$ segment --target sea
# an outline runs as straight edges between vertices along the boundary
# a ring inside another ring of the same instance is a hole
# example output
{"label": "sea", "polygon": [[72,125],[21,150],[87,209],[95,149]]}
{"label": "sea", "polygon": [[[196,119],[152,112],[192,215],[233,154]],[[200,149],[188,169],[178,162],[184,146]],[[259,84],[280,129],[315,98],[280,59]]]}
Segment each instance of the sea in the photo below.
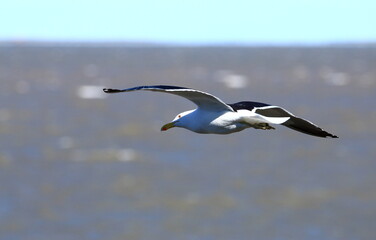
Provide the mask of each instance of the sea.
{"label": "sea", "polygon": [[[376,50],[375,45],[285,46],[183,46],[108,44],[56,44],[17,42],[2,42],[0,49],[0,240],[164,240],[169,239],[192,240],[376,240]],[[328,132],[338,135],[338,139],[312,137],[279,125],[273,130],[247,129],[238,133],[227,135],[197,134],[184,129],[174,128],[162,133],[159,129],[181,112],[195,108],[194,104],[183,98],[168,94],[142,91],[118,94],[104,94],[102,88],[122,88],[161,84],[189,87],[211,93],[227,103],[243,101],[257,101],[279,106],[316,124]]]}

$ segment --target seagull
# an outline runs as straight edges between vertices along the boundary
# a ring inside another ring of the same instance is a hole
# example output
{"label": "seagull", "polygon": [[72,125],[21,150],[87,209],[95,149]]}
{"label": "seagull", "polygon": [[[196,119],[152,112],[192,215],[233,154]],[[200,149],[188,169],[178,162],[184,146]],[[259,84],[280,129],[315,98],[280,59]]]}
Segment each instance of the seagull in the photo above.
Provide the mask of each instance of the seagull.
{"label": "seagull", "polygon": [[193,102],[197,107],[196,109],[185,111],[179,114],[169,123],[162,126],[161,131],[165,131],[171,128],[176,127],[184,128],[197,133],[208,134],[228,134],[238,132],[248,128],[267,130],[276,129],[269,124],[283,125],[297,131],[314,136],[325,138],[338,138],[337,136],[325,131],[316,125],[309,121],[294,115],[281,107],[258,102],[247,101],[243,101],[231,104],[227,104],[217,97],[211,94],[201,91],[189,88],[176,86],[164,85],[154,85],[150,86],[140,86],[123,89],[119,89],[103,88],[104,93],[116,93],[137,91],[142,90],[174,94],[185,98]]}

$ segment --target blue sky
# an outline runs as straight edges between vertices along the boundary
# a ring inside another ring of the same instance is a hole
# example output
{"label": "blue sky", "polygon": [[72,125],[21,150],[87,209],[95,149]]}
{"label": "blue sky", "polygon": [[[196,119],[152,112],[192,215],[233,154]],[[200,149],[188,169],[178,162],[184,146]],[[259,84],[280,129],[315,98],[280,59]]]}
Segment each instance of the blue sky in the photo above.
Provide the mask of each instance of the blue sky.
{"label": "blue sky", "polygon": [[366,42],[376,41],[376,0],[287,0],[275,1],[230,0],[226,1],[216,0],[132,0],[108,0],[104,1],[80,0],[53,1],[49,0],[5,0],[0,5],[0,40],[24,41],[31,40],[56,41],[131,41],[154,42],[186,44],[224,44],[228,43],[243,44],[308,44]]}

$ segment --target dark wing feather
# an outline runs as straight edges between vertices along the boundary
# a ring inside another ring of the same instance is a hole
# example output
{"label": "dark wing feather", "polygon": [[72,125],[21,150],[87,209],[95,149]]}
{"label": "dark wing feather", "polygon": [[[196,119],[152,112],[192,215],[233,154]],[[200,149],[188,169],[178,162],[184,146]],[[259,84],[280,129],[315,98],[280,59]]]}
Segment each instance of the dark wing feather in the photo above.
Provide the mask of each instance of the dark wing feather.
{"label": "dark wing feather", "polygon": [[338,136],[337,136],[325,131],[319,127],[312,123],[304,119],[293,116],[288,120],[281,125],[283,125],[297,131],[307,134],[319,137],[324,137],[338,138]]}
{"label": "dark wing feather", "polygon": [[283,117],[288,117],[295,116],[284,109],[280,107],[274,106],[268,106],[266,107],[262,107],[258,108],[258,106],[255,111],[256,113],[266,117],[272,117],[270,118],[276,117],[274,118]]}
{"label": "dark wing feather", "polygon": [[252,111],[254,108],[259,107],[271,106],[268,104],[258,102],[244,101],[240,102],[239,102],[232,104],[227,104],[230,106],[235,110],[233,111],[242,110],[247,110]]}

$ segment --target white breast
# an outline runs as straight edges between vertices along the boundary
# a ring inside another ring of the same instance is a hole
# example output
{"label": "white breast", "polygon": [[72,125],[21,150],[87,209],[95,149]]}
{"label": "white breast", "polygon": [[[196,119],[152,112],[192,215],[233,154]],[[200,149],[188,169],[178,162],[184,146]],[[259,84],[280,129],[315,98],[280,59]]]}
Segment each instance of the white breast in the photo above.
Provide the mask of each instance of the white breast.
{"label": "white breast", "polygon": [[227,134],[240,131],[251,126],[241,121],[242,116],[236,112],[225,111],[221,112],[206,112],[208,111],[203,112],[196,110],[190,114],[189,119],[190,117],[190,124],[184,127],[192,131],[199,133]]}

